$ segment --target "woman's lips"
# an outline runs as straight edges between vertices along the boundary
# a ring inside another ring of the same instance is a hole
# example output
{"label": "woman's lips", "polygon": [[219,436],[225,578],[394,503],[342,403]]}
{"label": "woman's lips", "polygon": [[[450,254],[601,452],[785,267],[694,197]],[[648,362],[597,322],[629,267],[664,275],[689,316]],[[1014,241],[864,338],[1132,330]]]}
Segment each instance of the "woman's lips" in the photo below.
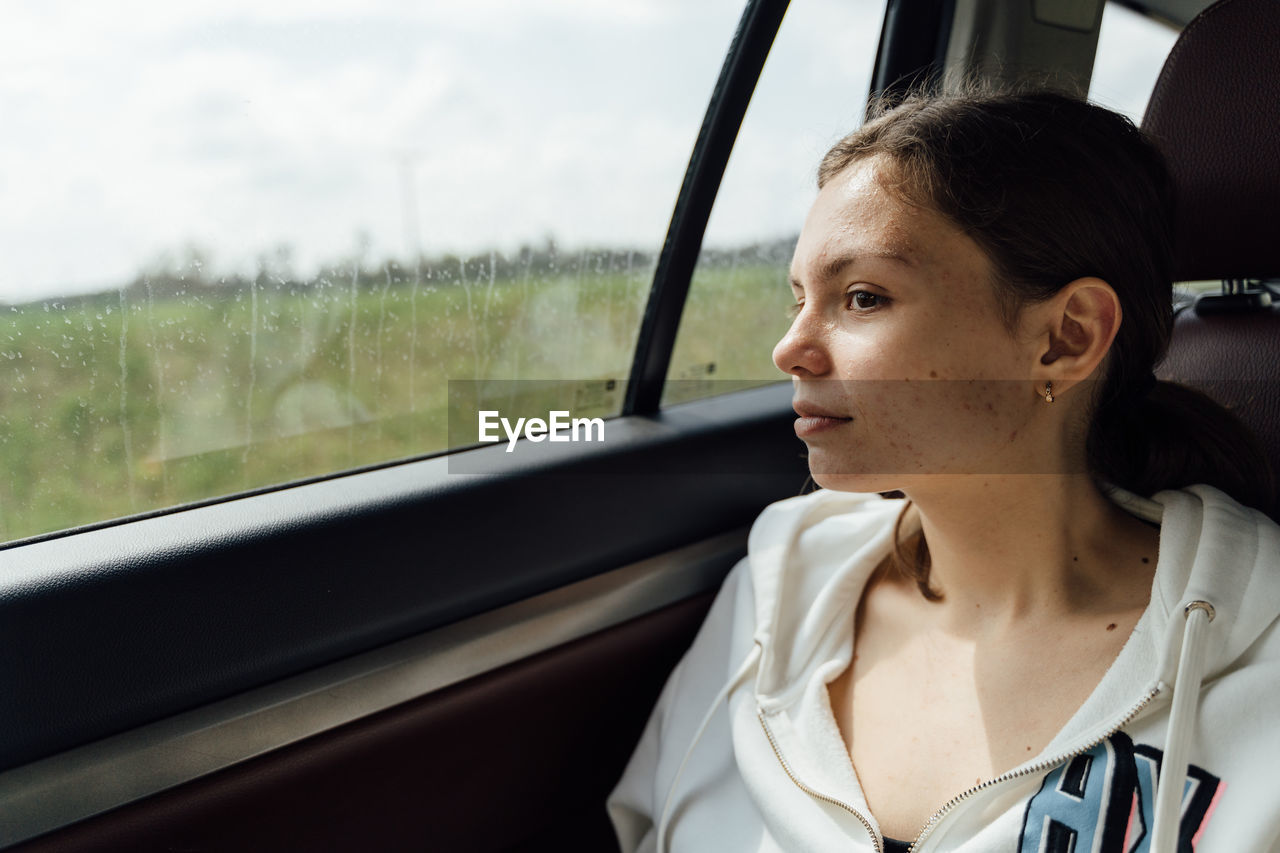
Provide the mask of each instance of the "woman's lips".
{"label": "woman's lips", "polygon": [[852,422],[852,418],[840,418],[824,416],[803,416],[797,418],[794,426],[797,437],[806,438],[831,430],[835,429]]}
{"label": "woman's lips", "polygon": [[798,403],[793,406],[798,415],[794,425],[795,431],[798,437],[805,438],[835,429],[852,422],[852,418],[840,416],[820,408]]}

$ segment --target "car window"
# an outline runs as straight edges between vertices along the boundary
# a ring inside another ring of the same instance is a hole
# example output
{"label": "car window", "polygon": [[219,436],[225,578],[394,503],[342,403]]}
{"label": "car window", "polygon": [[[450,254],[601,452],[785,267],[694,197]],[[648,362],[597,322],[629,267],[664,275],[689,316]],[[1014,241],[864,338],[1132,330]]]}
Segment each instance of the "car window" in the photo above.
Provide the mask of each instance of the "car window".
{"label": "car window", "polygon": [[[1104,9],[1089,96],[1091,100],[1121,112],[1140,124],[1148,102],[1166,58],[1180,31],[1165,21],[1137,13],[1114,2],[1108,2]],[[1219,290],[1221,283],[1216,281],[1179,282],[1175,288],[1173,298],[1175,305],[1188,301],[1197,294]]]}
{"label": "car window", "polygon": [[883,0],[850,3],[831,0],[807,0],[791,3],[752,98],[713,208],[689,292],[663,392],[663,403],[674,403],[783,379],[769,357],[773,344],[788,328],[787,306],[792,302],[787,276],[792,252],[805,214],[816,193],[816,165],[829,146],[862,121],[884,12]]}
{"label": "car window", "polygon": [[1104,7],[1088,99],[1122,113],[1139,123],[1165,60],[1180,32],[1174,27],[1154,18],[1137,13],[1115,2],[1107,2]]}
{"label": "car window", "polygon": [[742,2],[517,2],[260,4],[231,0],[182,4],[139,2],[100,8],[55,1],[10,9],[0,39],[0,105],[6,173],[0,180],[0,465],[0,542],[441,450],[449,444],[445,412],[447,381],[554,379],[584,383],[585,415],[617,414],[654,265],[692,144]]}

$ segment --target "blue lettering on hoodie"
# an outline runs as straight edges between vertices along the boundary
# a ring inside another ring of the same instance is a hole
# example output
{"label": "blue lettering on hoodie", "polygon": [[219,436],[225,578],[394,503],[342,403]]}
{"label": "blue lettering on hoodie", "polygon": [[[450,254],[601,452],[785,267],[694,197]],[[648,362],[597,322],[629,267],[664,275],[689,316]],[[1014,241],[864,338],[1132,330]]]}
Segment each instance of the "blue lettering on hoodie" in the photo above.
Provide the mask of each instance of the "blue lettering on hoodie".
{"label": "blue lettering on hoodie", "polygon": [[[1125,733],[1117,732],[1088,752],[1080,754],[1047,774],[1038,793],[1027,804],[1018,853],[1148,853],[1154,809],[1155,789],[1163,752],[1147,745],[1135,745]],[[1193,765],[1188,768],[1178,846],[1180,853],[1192,853],[1194,841],[1211,814],[1222,780]]]}

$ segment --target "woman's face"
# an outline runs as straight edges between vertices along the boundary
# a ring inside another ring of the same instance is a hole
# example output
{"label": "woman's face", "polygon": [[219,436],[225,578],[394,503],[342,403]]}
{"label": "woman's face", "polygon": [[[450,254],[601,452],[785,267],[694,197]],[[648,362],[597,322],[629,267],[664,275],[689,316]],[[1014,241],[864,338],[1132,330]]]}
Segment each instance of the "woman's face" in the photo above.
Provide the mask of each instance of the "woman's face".
{"label": "woman's face", "polygon": [[790,270],[797,312],[791,328],[774,349],[774,363],[793,378],[797,434],[807,443],[813,478],[824,487],[860,491],[910,491],[922,475],[1031,472],[1038,463],[1025,433],[1036,406],[1045,406],[1030,373],[1037,357],[1035,339],[1019,340],[1003,323],[992,286],[992,265],[977,244],[937,212],[908,204],[883,187],[880,179],[893,174],[881,157],[857,161],[822,188],[805,222]]}

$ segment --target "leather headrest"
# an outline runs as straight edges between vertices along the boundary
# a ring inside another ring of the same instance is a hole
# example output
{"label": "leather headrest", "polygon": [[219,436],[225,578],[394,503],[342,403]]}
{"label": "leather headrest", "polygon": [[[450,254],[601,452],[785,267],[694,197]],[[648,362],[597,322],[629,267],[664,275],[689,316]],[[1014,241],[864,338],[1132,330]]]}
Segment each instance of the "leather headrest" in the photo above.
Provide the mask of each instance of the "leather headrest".
{"label": "leather headrest", "polygon": [[1177,191],[1175,230],[1175,280],[1272,277],[1280,275],[1280,241],[1276,223],[1280,215],[1280,3],[1275,0],[1221,0],[1193,19],[1180,36],[1165,63],[1143,119],[1143,129],[1150,133],[1167,156]]}

